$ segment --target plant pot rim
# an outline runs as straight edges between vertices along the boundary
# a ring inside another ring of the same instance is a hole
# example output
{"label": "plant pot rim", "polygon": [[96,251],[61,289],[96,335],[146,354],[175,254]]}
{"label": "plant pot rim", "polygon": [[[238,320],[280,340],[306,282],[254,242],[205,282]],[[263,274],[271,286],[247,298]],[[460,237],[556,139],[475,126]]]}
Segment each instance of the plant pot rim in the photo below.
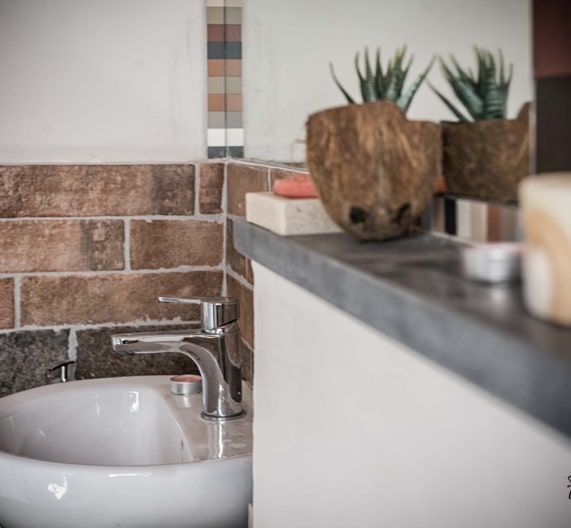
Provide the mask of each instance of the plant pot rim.
{"label": "plant pot rim", "polygon": [[326,113],[336,113],[352,107],[357,108],[373,105],[380,106],[385,106],[389,105],[392,106],[398,110],[404,120],[411,122],[438,124],[436,121],[424,119],[411,119],[407,116],[406,112],[393,101],[384,99],[381,100],[357,103],[349,103],[333,107],[326,108],[312,113],[309,115],[308,119],[315,115]]}
{"label": "plant pot rim", "polygon": [[493,118],[481,120],[475,120],[466,122],[456,121],[451,121],[441,120],[440,123],[442,125],[452,126],[463,125],[473,125],[481,123],[498,122],[503,122],[520,121],[520,119],[516,117],[517,118]]}

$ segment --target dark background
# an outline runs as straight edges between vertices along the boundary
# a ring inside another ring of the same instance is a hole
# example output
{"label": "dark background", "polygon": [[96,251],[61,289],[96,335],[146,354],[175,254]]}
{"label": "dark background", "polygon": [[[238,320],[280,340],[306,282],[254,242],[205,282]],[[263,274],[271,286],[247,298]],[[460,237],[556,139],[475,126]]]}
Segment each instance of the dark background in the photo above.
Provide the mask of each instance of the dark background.
{"label": "dark background", "polygon": [[535,135],[536,139],[535,168],[537,173],[553,171],[571,170],[571,0],[533,0],[533,64],[535,83],[536,119]]}

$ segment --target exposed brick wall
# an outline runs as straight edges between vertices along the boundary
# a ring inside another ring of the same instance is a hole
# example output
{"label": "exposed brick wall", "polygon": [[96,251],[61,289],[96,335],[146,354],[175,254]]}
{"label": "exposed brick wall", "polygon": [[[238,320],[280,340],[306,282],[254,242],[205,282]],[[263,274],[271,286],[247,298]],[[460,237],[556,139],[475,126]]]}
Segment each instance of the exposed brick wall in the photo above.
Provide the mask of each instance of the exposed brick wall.
{"label": "exposed brick wall", "polygon": [[148,269],[175,268],[181,266],[218,266],[222,264],[223,258],[223,224],[205,221],[183,220],[131,220],[130,225],[131,241],[131,268],[136,269]]}
{"label": "exposed brick wall", "polygon": [[244,379],[252,383],[254,374],[253,370],[254,338],[253,307],[253,289],[254,279],[250,261],[235,249],[233,237],[233,222],[238,218],[245,216],[245,195],[249,192],[262,192],[270,189],[270,168],[249,163],[229,162],[226,169],[227,189],[226,256],[226,281],[228,294],[240,299],[241,312],[242,348],[242,375]]}
{"label": "exposed brick wall", "polygon": [[2,250],[0,254],[0,271],[7,273],[17,273],[61,271],[65,272],[80,271],[124,270],[124,222],[116,220],[18,220],[11,222],[0,222],[0,239],[2,243]]}
{"label": "exposed brick wall", "polygon": [[14,278],[4,278],[0,280],[0,329],[9,329],[14,327]]}
{"label": "exposed brick wall", "polygon": [[193,215],[194,205],[196,165],[58,165],[4,166],[0,168],[0,218],[39,217],[73,217],[155,215]]}
{"label": "exposed brick wall", "polygon": [[227,210],[226,233],[226,264],[225,268],[226,276],[227,294],[239,298],[241,306],[241,325],[243,341],[243,364],[242,371],[244,379],[253,383],[254,327],[254,309],[253,304],[254,278],[250,260],[241,254],[235,249],[233,237],[233,224],[236,219],[245,216],[245,195],[249,192],[263,192],[271,190],[275,181],[293,174],[301,172],[308,172],[298,168],[282,168],[274,166],[266,166],[254,163],[242,162],[228,162],[227,167]]}
{"label": "exposed brick wall", "polygon": [[239,298],[241,305],[243,379],[253,383],[254,328],[253,297],[254,279],[250,261],[234,249],[233,221],[245,215],[245,193],[269,190],[274,181],[296,171],[245,162],[222,161],[177,165],[68,165],[0,166],[0,396],[44,384],[44,370],[58,361],[77,357],[79,378],[127,375],[193,372],[196,368],[182,355],[154,355],[124,358],[112,353],[109,336],[118,332],[179,328],[198,319],[198,307],[157,303],[158,295],[181,296],[229,295]]}
{"label": "exposed brick wall", "polygon": [[[93,341],[81,336],[98,335],[100,343],[109,341],[109,334],[123,330],[116,325],[126,324],[135,329],[197,320],[197,307],[162,305],[156,300],[159,295],[184,296],[222,295],[224,288],[224,220],[223,209],[224,163],[168,165],[58,165],[0,166],[0,359],[0,395],[44,384],[44,370],[56,361],[78,356],[88,367],[77,371],[88,377],[121,375],[128,371],[129,359],[114,358],[109,347],[93,347]],[[155,355],[133,363],[133,373],[192,372],[195,368],[182,356]],[[29,368],[13,368],[21,363]]]}

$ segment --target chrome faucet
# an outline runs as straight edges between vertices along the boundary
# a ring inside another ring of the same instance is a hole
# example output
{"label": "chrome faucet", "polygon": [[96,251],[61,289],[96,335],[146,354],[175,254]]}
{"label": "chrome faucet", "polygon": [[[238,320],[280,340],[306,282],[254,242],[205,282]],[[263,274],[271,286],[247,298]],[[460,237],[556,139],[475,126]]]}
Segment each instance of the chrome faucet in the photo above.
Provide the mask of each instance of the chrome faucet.
{"label": "chrome faucet", "polygon": [[113,350],[126,355],[154,353],[182,353],[194,361],[201,373],[203,384],[203,418],[217,420],[237,418],[243,415],[241,385],[240,332],[237,322],[239,315],[239,300],[225,297],[207,297],[185,298],[159,297],[159,301],[164,302],[186,304],[199,304],[201,311],[201,328],[178,331],[171,331],[112,335]]}

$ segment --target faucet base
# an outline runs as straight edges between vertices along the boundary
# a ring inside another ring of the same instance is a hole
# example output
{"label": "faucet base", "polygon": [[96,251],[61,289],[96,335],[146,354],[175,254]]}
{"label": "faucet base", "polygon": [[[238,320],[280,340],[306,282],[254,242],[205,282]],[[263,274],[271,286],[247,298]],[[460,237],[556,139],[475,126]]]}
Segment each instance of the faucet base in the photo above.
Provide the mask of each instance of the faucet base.
{"label": "faucet base", "polygon": [[209,415],[203,412],[201,413],[201,417],[207,421],[224,422],[232,420],[239,419],[245,416],[247,411],[243,410],[241,412],[235,415],[230,416],[226,417],[220,417]]}

